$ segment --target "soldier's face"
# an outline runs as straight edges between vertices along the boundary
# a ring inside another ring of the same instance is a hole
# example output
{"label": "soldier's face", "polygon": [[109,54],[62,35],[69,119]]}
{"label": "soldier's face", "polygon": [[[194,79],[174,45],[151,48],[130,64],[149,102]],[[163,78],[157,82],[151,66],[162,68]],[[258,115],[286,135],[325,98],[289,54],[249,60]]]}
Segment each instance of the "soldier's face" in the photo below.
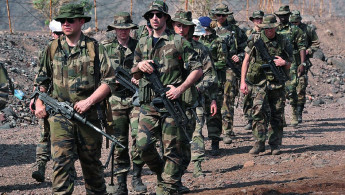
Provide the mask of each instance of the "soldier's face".
{"label": "soldier's face", "polygon": [[167,16],[161,12],[157,11],[152,11],[151,13],[150,11],[149,17],[150,23],[152,27],[153,30],[159,30],[163,28],[166,24]]}
{"label": "soldier's face", "polygon": [[254,17],[253,22],[256,27],[258,24],[262,24],[263,19],[261,18],[255,18]]}
{"label": "soldier's face", "polygon": [[276,33],[276,28],[268,28],[264,29],[265,34],[267,38],[272,39],[275,37]]}
{"label": "soldier's face", "polygon": [[216,18],[218,23],[223,24],[226,20],[228,16],[229,15],[223,14],[215,14]]}
{"label": "soldier's face", "polygon": [[70,19],[66,19],[60,20],[62,29],[65,35],[68,36],[72,36],[77,34],[81,32],[82,25],[85,23],[85,20],[81,18],[72,18],[74,19],[68,18]]}
{"label": "soldier's face", "polygon": [[115,29],[116,35],[118,39],[125,40],[129,38],[130,30],[131,29]]}
{"label": "soldier's face", "polygon": [[173,22],[173,26],[175,33],[176,33],[186,38],[188,34],[190,27],[189,25],[185,25],[179,22]]}

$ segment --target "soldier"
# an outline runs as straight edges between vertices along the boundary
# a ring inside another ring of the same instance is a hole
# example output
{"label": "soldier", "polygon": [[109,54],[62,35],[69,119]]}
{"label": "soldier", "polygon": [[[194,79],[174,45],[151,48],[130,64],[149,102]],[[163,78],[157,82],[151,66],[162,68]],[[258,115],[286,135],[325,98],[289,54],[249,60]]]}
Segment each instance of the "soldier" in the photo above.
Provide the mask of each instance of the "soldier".
{"label": "soldier", "polygon": [[[62,6],[55,20],[61,22],[63,31],[65,35],[51,42],[46,48],[43,55],[42,67],[35,80],[37,86],[41,91],[49,93],[52,97],[62,101],[67,101],[73,104],[75,111],[83,115],[92,123],[100,128],[98,114],[98,102],[102,101],[113,89],[112,81],[114,76],[114,71],[103,46],[96,41],[84,35],[81,30],[83,25],[91,20],[91,17],[84,15],[84,11],[82,6],[78,4],[67,4]],[[65,118],[60,114],[57,114],[48,118],[51,136],[51,151],[53,162],[53,169],[52,186],[54,194],[72,194],[74,187],[74,181],[76,176],[74,172],[74,155],[76,150],[82,168],[85,184],[86,194],[102,194],[106,193],[106,189],[102,165],[100,159],[101,155],[102,137],[103,136],[89,127],[79,122],[69,120]],[[45,118],[47,115],[45,106],[41,100],[37,98],[35,115],[39,118]]]}
{"label": "soldier", "polygon": [[291,66],[290,71],[290,79],[287,83],[287,95],[290,100],[290,104],[292,107],[292,116],[291,125],[294,126],[298,125],[297,112],[297,94],[296,90],[297,82],[297,75],[301,75],[304,72],[306,59],[306,35],[298,26],[292,25],[289,21],[289,17],[291,13],[288,5],[284,5],[279,8],[279,11],[275,12],[275,15],[277,15],[280,21],[280,24],[277,30],[277,33],[285,35],[291,43],[293,47],[293,54],[294,60]]}
{"label": "soldier", "polygon": [[141,36],[142,37],[150,36],[152,32],[152,28],[150,22],[149,24],[148,20],[146,25],[141,25],[137,30],[133,30],[132,33],[131,37],[137,40],[140,40]]}
{"label": "soldier", "polygon": [[4,109],[7,103],[10,87],[8,75],[6,70],[2,63],[0,63],[0,110]]}
{"label": "soldier", "polygon": [[[252,95],[250,86],[248,86],[248,93],[244,96],[243,103],[243,111],[245,119],[248,121],[247,125],[243,128],[246,130],[251,130],[252,128],[252,121],[251,110],[253,103]],[[251,17],[248,18],[253,22],[254,26],[255,27],[251,29],[246,31],[246,33],[247,37],[254,36],[253,34],[259,34],[261,30],[259,26],[258,25],[262,23],[263,15],[264,17],[264,12],[260,10],[258,11],[254,11]]]}
{"label": "soldier", "polygon": [[[151,74],[154,70],[150,63],[154,63],[155,68],[160,74],[160,80],[164,86],[170,88],[166,93],[166,97],[172,100],[179,100],[185,106],[193,105],[195,101],[195,97],[190,93],[183,93],[188,89],[202,76],[202,66],[199,61],[198,56],[188,41],[167,28],[167,24],[172,19],[168,13],[168,6],[162,1],[154,1],[147,12],[142,16],[147,20],[149,20],[153,30],[152,36],[144,37],[140,39],[135,51],[134,61],[135,67],[131,69],[137,79],[141,77],[142,73]],[[139,118],[139,127],[137,137],[137,145],[141,157],[151,170],[157,174],[157,181],[156,194],[170,194],[177,193],[181,182],[182,170],[186,169],[183,149],[189,147],[189,142],[181,128],[176,126],[174,119],[165,112],[164,109],[159,112],[152,106],[152,102],[158,94],[155,94],[149,85],[150,83],[145,79],[141,79],[139,83],[139,94],[141,106]],[[160,133],[163,145],[163,160],[159,155],[155,147],[155,142],[160,138]]]}
{"label": "soldier", "polygon": [[[39,142],[36,147],[36,161],[34,165],[34,169],[32,173],[32,178],[39,182],[43,182],[45,178],[46,163],[50,160],[51,156],[50,141],[50,132],[49,123],[46,117],[45,119],[39,119],[40,137]],[[60,22],[53,20],[49,23],[49,29],[51,30],[52,34],[52,40],[49,41],[51,41],[55,39],[58,39],[63,33]],[[32,99],[30,103],[30,109],[34,114],[35,110],[33,107],[34,99]],[[40,56],[39,59],[40,61],[44,60],[44,56]],[[39,63],[42,65],[42,62]],[[43,55],[43,53],[40,54]]]}
{"label": "soldier", "polygon": [[295,25],[299,27],[302,31],[306,33],[306,64],[305,71],[298,75],[298,84],[296,89],[297,93],[298,100],[297,103],[297,107],[298,123],[302,123],[302,114],[306,100],[306,90],[308,83],[308,71],[312,65],[309,59],[310,58],[311,58],[314,52],[319,49],[319,43],[320,45],[314,26],[305,24],[301,22],[302,18],[299,11],[295,10],[294,10],[290,16],[290,22]]}
{"label": "soldier", "polygon": [[[208,135],[209,139],[211,139],[211,155],[216,156],[220,154],[219,147],[219,141],[221,140],[222,126],[222,118],[220,110],[223,102],[223,98],[217,98],[218,94],[222,95],[222,91],[221,93],[219,89],[216,94],[212,93],[205,93],[205,99],[204,108],[210,108],[212,102],[216,99],[217,112],[212,114],[205,113]],[[213,48],[217,48],[217,39],[219,39],[214,29],[210,27],[211,18],[207,17],[200,17],[199,19],[201,26],[205,28],[206,34],[201,36],[199,40],[201,43],[207,47],[210,52]],[[195,159],[199,158],[196,152],[191,156],[195,155]],[[218,76],[216,70],[214,73],[218,81]],[[208,111],[207,109],[204,111]]]}
{"label": "soldier", "polygon": [[267,50],[272,57],[275,57],[274,62],[277,67],[282,67],[287,72],[291,66],[292,56],[292,51],[290,43],[286,40],[285,36],[276,33],[276,28],[278,25],[275,15],[266,15],[263,19],[263,23],[258,26],[263,29],[260,34],[256,34],[248,39],[248,45],[245,50],[245,58],[243,62],[241,76],[241,85],[240,89],[243,94],[248,94],[248,85],[250,85],[252,89],[253,105],[252,109],[253,125],[253,134],[256,140],[253,148],[248,152],[251,154],[258,154],[265,151],[265,144],[267,128],[266,124],[268,119],[264,107],[265,103],[269,105],[272,114],[269,120],[271,126],[268,130],[268,142],[270,146],[272,155],[277,155],[281,153],[279,147],[282,143],[283,129],[283,112],[285,104],[285,83],[279,83],[276,77],[272,75],[271,69],[264,72],[262,65],[268,62],[262,60],[259,49],[253,44],[260,39],[264,42]]}
{"label": "soldier", "polygon": [[[173,21],[172,25],[175,33],[179,34],[188,40],[191,44],[194,49],[198,54],[201,60],[203,67],[203,76],[201,80],[197,82],[196,87],[198,89],[199,101],[198,107],[196,109],[197,116],[202,124],[197,124],[193,127],[192,148],[192,152],[189,150],[189,155],[185,155],[189,158],[187,161],[189,165],[190,158],[190,151],[192,156],[192,160],[194,164],[194,168],[193,175],[195,177],[204,176],[204,173],[202,172],[201,163],[204,159],[205,153],[204,138],[202,134],[202,131],[204,120],[204,112],[206,112],[205,114],[214,116],[217,111],[216,99],[217,89],[216,82],[216,77],[212,62],[208,48],[201,43],[196,40],[200,38],[200,36],[204,34],[205,30],[201,27],[200,22],[196,20],[199,23],[195,24],[192,20],[192,12],[180,10],[175,13],[175,17],[171,19]],[[204,109],[202,99],[204,99],[206,91],[208,92],[209,96],[212,95],[212,99],[211,106]]]}
{"label": "soldier", "polygon": [[[118,188],[115,194],[128,194],[127,183],[126,184],[127,174],[130,168],[130,159],[128,147],[129,139],[129,125],[131,125],[132,134],[132,150],[131,150],[133,166],[133,173],[132,186],[135,192],[144,193],[147,191],[146,186],[142,183],[141,174],[144,163],[136,152],[135,143],[136,142],[135,138],[137,131],[139,107],[138,106],[134,107],[132,103],[133,92],[118,83],[117,87],[108,100],[111,106],[113,122],[112,123],[112,133],[126,147],[125,149],[119,146],[115,146],[115,165],[114,167],[118,182]],[[138,29],[137,25],[133,23],[129,13],[125,12],[121,12],[114,15],[114,23],[108,26],[108,31],[115,30],[116,37],[113,41],[104,43],[103,44],[112,63],[113,68],[121,67],[130,73],[130,69],[132,68],[133,64],[134,51],[138,41],[129,36],[131,29]]]}
{"label": "soldier", "polygon": [[218,98],[224,99],[223,101],[222,110],[221,108],[223,122],[222,127],[224,135],[223,140],[225,144],[232,144],[232,139],[231,137],[235,135],[233,131],[233,124],[234,108],[235,98],[238,93],[238,86],[240,77],[241,63],[243,59],[243,54],[246,43],[247,38],[245,34],[237,25],[231,24],[227,21],[227,16],[233,14],[229,10],[227,5],[220,3],[222,4],[217,4],[213,12],[217,20],[217,26],[215,30],[218,36],[221,37],[222,41],[217,43],[218,49],[211,51],[215,62],[215,67],[217,71],[219,82],[219,87],[222,91],[224,95],[219,94]]}

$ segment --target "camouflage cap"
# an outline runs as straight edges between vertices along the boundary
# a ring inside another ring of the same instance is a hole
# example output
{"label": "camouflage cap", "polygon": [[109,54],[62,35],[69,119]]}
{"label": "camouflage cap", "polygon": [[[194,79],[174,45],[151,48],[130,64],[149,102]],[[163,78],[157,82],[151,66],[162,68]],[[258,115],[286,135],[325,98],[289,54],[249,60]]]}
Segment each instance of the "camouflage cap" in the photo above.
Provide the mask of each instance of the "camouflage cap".
{"label": "camouflage cap", "polygon": [[251,17],[248,18],[252,21],[254,20],[252,19],[262,19],[264,16],[264,12],[260,10],[256,10],[258,11],[254,11]]}
{"label": "camouflage cap", "polygon": [[227,5],[223,3],[218,3],[220,4],[217,4],[213,10],[212,14],[221,14],[230,15],[234,13],[232,12],[230,12]]}
{"label": "camouflage cap", "polygon": [[172,21],[179,22],[185,25],[191,25],[195,26],[195,25],[192,21],[192,13],[189,11],[185,11],[181,9],[179,10],[175,13],[175,14],[174,18],[171,19]]}
{"label": "camouflage cap", "polygon": [[149,10],[142,16],[147,20],[149,20],[148,15],[151,11],[158,11],[163,13],[169,16],[169,18],[171,18],[169,14],[168,13],[168,7],[166,3],[162,1],[156,0],[157,1],[153,1],[152,4],[151,3]]}
{"label": "camouflage cap", "polygon": [[277,16],[280,15],[286,15],[291,13],[290,10],[289,5],[284,5],[280,7],[279,10],[280,11],[275,12],[275,16],[276,14]]}
{"label": "camouflage cap", "polygon": [[84,9],[82,5],[78,4],[65,4],[67,5],[63,5],[60,9],[59,14],[54,20],[59,21],[59,23],[62,19],[69,18],[83,18],[85,19],[85,23],[89,22],[91,19],[91,17],[89,16],[84,15]]}
{"label": "camouflage cap", "polygon": [[297,10],[293,10],[291,13],[289,20],[291,22],[301,22],[302,20],[302,18],[299,11]]}
{"label": "camouflage cap", "polygon": [[276,16],[275,16],[271,14],[267,15],[266,14],[263,18],[263,20],[262,24],[258,24],[259,27],[263,29],[274,28],[275,28],[280,24],[277,21]]}
{"label": "camouflage cap", "polygon": [[113,24],[108,25],[107,28],[108,30],[106,31],[110,31],[116,29],[138,29],[138,27],[135,23],[134,25],[133,22],[129,13],[127,12],[118,12],[120,13],[116,13],[114,17],[114,21]]}

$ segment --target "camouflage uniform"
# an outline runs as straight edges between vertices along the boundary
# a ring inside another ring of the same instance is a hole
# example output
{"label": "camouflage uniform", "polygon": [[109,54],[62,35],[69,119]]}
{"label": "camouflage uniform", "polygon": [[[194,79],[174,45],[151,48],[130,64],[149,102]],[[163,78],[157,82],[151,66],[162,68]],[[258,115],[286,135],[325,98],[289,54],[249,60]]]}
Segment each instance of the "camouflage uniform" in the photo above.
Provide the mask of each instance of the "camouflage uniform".
{"label": "camouflage uniform", "polygon": [[[284,84],[279,84],[272,74],[270,70],[265,73],[261,66],[262,64],[267,63],[262,60],[258,49],[253,45],[256,40],[261,39],[263,40],[271,56],[279,56],[288,61],[292,61],[292,50],[290,44],[283,35],[278,34],[272,39],[268,39],[263,31],[260,33],[250,37],[248,41],[248,45],[245,50],[245,51],[250,57],[249,65],[246,77],[246,83],[252,87],[252,91],[253,105],[252,109],[253,125],[253,134],[256,140],[255,145],[252,150],[259,146],[261,148],[254,153],[264,152],[267,129],[267,120],[269,119],[270,127],[268,130],[268,142],[271,146],[272,154],[279,154],[277,153],[273,153],[274,150],[279,151],[279,147],[282,143],[283,129],[283,111],[285,103],[285,88]],[[273,15],[268,15],[264,17],[264,21],[261,28],[273,28],[277,26],[275,16]],[[271,117],[269,118],[268,117],[264,107],[265,103],[269,105],[271,113]],[[264,25],[272,25],[268,27]]]}
{"label": "camouflage uniform", "polygon": [[[243,101],[243,111],[245,119],[249,122],[248,123],[245,127],[246,130],[248,130],[252,129],[252,122],[251,109],[253,105],[253,99],[251,98],[252,92],[251,87],[248,87],[248,93],[244,96]],[[248,18],[252,21],[254,20],[252,19],[262,19],[264,15],[264,12],[262,11],[254,11],[251,17]],[[247,37],[254,36],[257,34],[260,34],[260,32],[257,32],[255,28],[253,28],[251,29],[246,31],[246,35]]]}
{"label": "camouflage uniform", "polygon": [[[182,174],[181,170],[186,170],[184,148],[191,147],[181,128],[178,128],[172,118],[166,115],[166,112],[159,112],[152,106],[151,102],[156,95],[149,87],[149,82],[145,79],[140,79],[139,86],[139,94],[141,106],[139,117],[139,125],[137,137],[137,146],[141,157],[151,170],[157,174],[158,184],[155,193],[160,194],[164,189],[164,193],[177,193]],[[201,67],[197,54],[187,40],[168,29],[167,28],[154,44],[153,37],[145,37],[140,39],[135,52],[134,61],[135,67],[140,62],[144,60],[154,60],[156,64],[156,68],[160,73],[160,80],[164,86],[170,85],[178,86],[184,82],[189,73],[195,70],[199,70]],[[163,1],[154,1],[150,7],[149,11],[144,14],[145,19],[151,11],[156,10],[168,15],[168,7]],[[195,104],[196,98],[190,93],[185,92],[180,98],[184,107],[189,107]],[[155,142],[161,137],[163,144],[163,160],[159,155],[155,147]]]}
{"label": "camouflage uniform", "polygon": [[297,101],[298,123],[302,122],[302,114],[306,100],[306,90],[308,83],[308,71],[312,65],[309,59],[318,48],[319,50],[319,43],[320,45],[314,26],[305,24],[301,22],[302,18],[299,11],[292,11],[292,15],[290,17],[290,22],[299,22],[298,28],[299,27],[305,34],[306,32],[306,51],[308,51],[308,55],[306,55],[306,69],[304,73],[299,77],[298,78],[298,84],[296,88],[298,100]]}
{"label": "camouflage uniform", "polygon": [[[98,64],[100,71],[100,82],[109,86],[113,90],[110,84],[114,75],[114,71],[110,64],[110,60],[106,54],[103,46],[96,43],[96,41],[82,34],[76,46],[72,48],[67,44],[65,35],[54,41],[60,42],[59,46],[56,50],[52,60],[50,55],[51,43],[45,50],[42,68],[38,74],[36,80],[36,86],[44,86],[47,90],[51,84],[52,86],[51,96],[61,101],[67,101],[73,103],[86,99],[94,92],[96,83],[94,78],[95,72],[94,67]],[[51,150],[53,162],[53,177],[52,181],[53,193],[61,193],[72,194],[74,186],[74,180],[76,176],[73,170],[74,164],[74,155],[76,150],[81,164],[85,181],[86,194],[102,194],[106,191],[102,164],[100,160],[101,155],[102,137],[103,136],[86,125],[74,121],[68,120],[59,114],[48,117],[51,133]],[[90,21],[91,17],[84,16],[83,7],[79,5],[69,4],[61,7],[60,14],[55,20],[59,21],[68,18],[84,18],[86,22]],[[100,127],[95,106],[91,106],[91,108],[84,114],[90,122]],[[92,41],[99,61],[98,63],[91,59],[87,46]]]}
{"label": "camouflage uniform", "polygon": [[[297,97],[297,93],[296,89],[298,81],[297,75],[297,71],[298,67],[302,62],[301,63],[300,51],[302,50],[306,50],[306,34],[298,27],[289,23],[288,23],[284,25],[281,23],[277,30],[277,33],[281,34],[287,37],[288,40],[290,41],[293,48],[293,54],[294,60],[291,66],[290,71],[290,80],[286,82],[288,83],[286,84],[287,90],[287,95],[290,101],[290,105],[292,106],[293,112],[293,116],[291,124],[293,125],[297,125],[297,101],[298,101]],[[274,13],[278,16],[283,15],[290,14],[289,6],[282,6],[279,10],[279,11]]]}
{"label": "camouflage uniform", "polygon": [[2,110],[6,106],[8,98],[9,88],[9,80],[7,72],[5,68],[1,62],[0,64],[0,110]]}
{"label": "camouflage uniform", "polygon": [[[223,139],[224,143],[230,144],[232,139],[229,137],[234,135],[233,128],[233,124],[234,108],[235,98],[238,94],[238,87],[239,79],[240,75],[236,76],[235,72],[231,69],[227,67],[226,63],[227,59],[231,61],[240,71],[241,67],[241,61],[243,57],[243,51],[245,47],[247,38],[243,31],[237,26],[233,24],[229,24],[226,20],[221,26],[217,26],[215,30],[217,34],[222,40],[220,43],[219,41],[215,44],[217,45],[216,49],[212,49],[212,55],[215,62],[215,66],[219,78],[219,82],[218,80],[220,90],[222,90],[219,94],[218,98],[223,99],[223,103],[221,111],[222,115],[222,127],[224,135]],[[224,4],[218,4],[213,14],[230,14],[228,7]],[[234,54],[240,57],[240,62],[234,63],[231,58]]]}
{"label": "camouflage uniform", "polygon": [[[133,94],[130,90],[119,84],[118,83],[116,90],[112,94],[109,101],[111,107],[113,120],[111,125],[112,129],[111,135],[112,134],[127,148],[123,148],[118,145],[115,146],[114,161],[115,161],[114,170],[115,168],[114,174],[117,175],[119,185],[123,183],[122,189],[128,192],[126,181],[127,174],[130,168],[130,159],[128,146],[129,140],[129,126],[131,126],[132,146],[131,155],[132,153],[133,169],[140,169],[140,174],[144,163],[136,152],[138,150],[135,148],[136,142],[135,138],[137,132],[139,107],[134,107],[132,103]],[[104,42],[103,44],[109,57],[113,67],[115,69],[120,66],[129,73],[133,65],[134,51],[138,42],[136,39],[129,37],[128,43],[127,47],[122,46],[116,38],[111,42]],[[108,26],[108,31],[115,29],[136,29],[137,25],[133,24],[128,12],[121,12],[114,15],[114,24]],[[135,189],[136,185],[132,187]],[[117,190],[121,192],[121,189]]]}

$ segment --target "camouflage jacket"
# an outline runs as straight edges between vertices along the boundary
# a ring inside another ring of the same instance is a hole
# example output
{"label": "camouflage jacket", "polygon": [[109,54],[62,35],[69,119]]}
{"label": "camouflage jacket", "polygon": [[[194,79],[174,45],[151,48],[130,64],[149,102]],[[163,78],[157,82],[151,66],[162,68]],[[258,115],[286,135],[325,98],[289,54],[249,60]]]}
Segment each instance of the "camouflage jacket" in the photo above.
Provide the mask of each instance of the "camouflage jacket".
{"label": "camouflage jacket", "polygon": [[0,109],[3,109],[5,106],[7,102],[9,91],[9,80],[7,72],[5,68],[1,62],[0,64]]}
{"label": "camouflage jacket", "polygon": [[306,50],[306,34],[298,27],[289,23],[287,24],[278,26],[277,33],[280,34],[285,35],[286,37],[290,42],[293,48],[294,59],[293,63],[292,68],[297,66],[301,63],[300,58],[300,54],[298,53],[302,50]]}
{"label": "camouflage jacket", "polygon": [[218,89],[217,84],[217,78],[215,70],[213,66],[213,61],[210,55],[210,53],[207,47],[206,47],[201,43],[192,39],[190,42],[191,42],[192,47],[193,47],[200,57],[203,67],[202,66],[203,72],[203,76],[198,82],[196,85],[200,92],[204,93],[211,99],[216,101]]}
{"label": "camouflage jacket", "polygon": [[211,46],[213,41],[218,38],[218,37],[215,30],[213,29],[209,29],[211,30],[211,34],[209,35],[205,35],[200,37],[199,42],[200,42],[210,50],[211,50]]}
{"label": "camouflage jacket", "polygon": [[320,43],[317,35],[315,29],[315,27],[311,25],[303,24],[305,23],[299,23],[301,24],[297,26],[301,29],[302,29],[302,31],[306,33],[306,47],[308,51],[309,54],[306,56],[310,58],[316,50],[318,50],[320,46]]}
{"label": "camouflage jacket", "polygon": [[[171,85],[178,86],[182,84],[190,73],[194,70],[202,68],[202,64],[200,63],[200,59],[196,51],[192,47],[190,43],[184,38],[170,30],[166,29],[165,31],[158,40],[154,46],[153,43],[153,37],[151,36],[144,37],[140,39],[135,51],[134,58],[134,66],[137,66],[140,61],[147,60],[154,60],[156,67],[155,67],[160,73],[160,80],[164,86]],[[139,94],[140,102],[149,103],[155,95],[153,91],[148,87],[149,82],[144,79],[140,79],[139,86]],[[194,104],[197,97],[191,97],[195,93],[186,94],[187,90],[183,95],[189,97],[182,97],[183,101],[188,104]]]}
{"label": "camouflage jacket", "polygon": [[142,25],[137,29],[132,31],[132,33],[131,37],[134,39],[138,40],[143,37],[145,37],[149,35],[149,33],[146,27],[146,25]]}
{"label": "camouflage jacket", "polygon": [[[259,34],[255,34],[255,36],[251,36],[249,40],[248,39],[248,44],[245,50],[250,57],[249,65],[246,77],[246,82],[249,84],[261,86],[264,85],[269,84],[271,89],[279,88],[283,85],[279,85],[277,81],[274,77],[272,72],[269,69],[265,72],[261,66],[268,62],[266,62],[261,59],[260,52],[254,45],[255,41],[262,39],[267,47],[268,51],[271,56],[280,56],[285,60],[289,62],[293,62],[293,52],[292,47],[290,43],[285,36],[280,34],[276,34],[275,38],[271,39],[268,39],[263,31]],[[283,70],[287,73],[288,72],[283,66]]]}
{"label": "camouflage jacket", "polygon": [[[246,45],[247,37],[243,31],[237,26],[232,24],[227,25],[226,21],[224,25],[220,27],[216,27],[215,30],[217,34],[220,38],[215,40],[214,45],[211,50],[212,56],[215,61],[214,63],[217,70],[218,69],[224,69],[226,66],[226,58],[230,59],[231,60],[232,55],[238,55],[243,61],[244,53],[244,49]],[[236,65],[241,66],[241,62]]]}
{"label": "camouflage jacket", "polygon": [[[41,66],[42,67],[39,71],[35,80],[35,86],[43,86],[47,89],[51,88],[51,96],[58,99],[60,101],[67,101],[73,103],[86,99],[95,91],[95,72],[94,63],[95,59],[90,59],[89,53],[87,49],[87,43],[91,41],[96,42],[95,40],[81,34],[81,36],[76,46],[72,48],[67,44],[65,35],[56,40],[60,42],[51,61],[51,43],[46,47],[42,55]],[[105,83],[113,90],[114,85],[113,84],[114,70],[111,66],[111,63],[103,45],[101,44],[95,44],[95,50],[98,48],[95,52],[99,59],[100,78],[100,83]],[[93,105],[88,113],[95,107]]]}
{"label": "camouflage jacket", "polygon": [[249,41],[251,35],[254,34],[260,34],[260,32],[258,32],[254,29],[256,28],[252,28],[252,29],[246,31],[246,35],[248,38]]}

